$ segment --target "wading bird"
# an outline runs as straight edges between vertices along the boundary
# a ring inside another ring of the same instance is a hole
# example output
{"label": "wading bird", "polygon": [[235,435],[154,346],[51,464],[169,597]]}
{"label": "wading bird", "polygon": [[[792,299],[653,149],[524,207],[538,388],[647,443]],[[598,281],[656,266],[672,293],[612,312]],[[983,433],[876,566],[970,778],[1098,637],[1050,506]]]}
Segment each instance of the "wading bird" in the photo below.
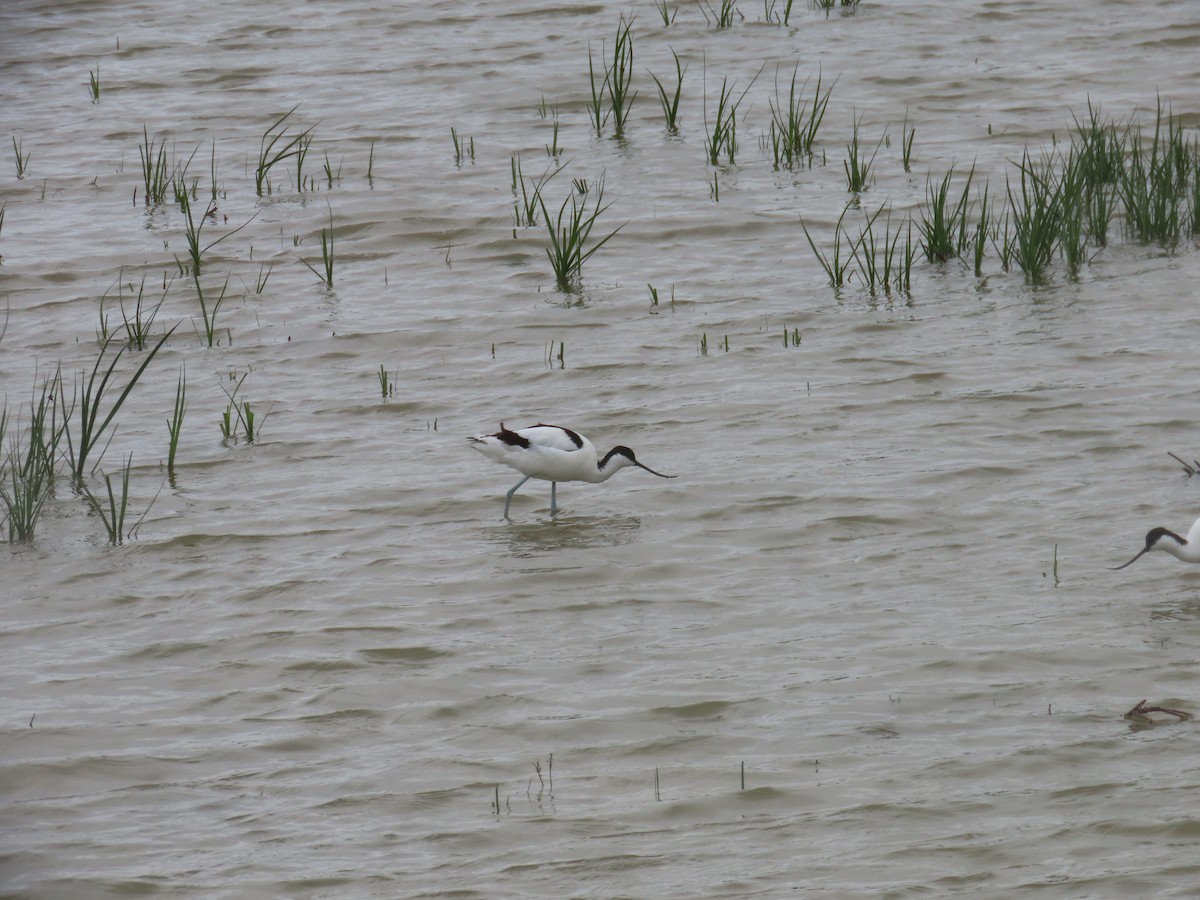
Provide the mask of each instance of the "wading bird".
{"label": "wading bird", "polygon": [[578,481],[596,483],[605,481],[622,468],[635,466],[662,478],[673,478],[677,476],[659,473],[639,462],[630,448],[616,445],[599,461],[595,449],[588,439],[570,429],[544,424],[509,431],[502,422],[497,433],[469,438],[472,447],[494,461],[514,468],[525,475],[506,495],[504,517],[509,518],[509,508],[513,494],[530,478],[551,481],[551,512],[556,512],[556,486],[558,482]]}
{"label": "wading bird", "polygon": [[1200,562],[1200,519],[1196,520],[1185,538],[1163,527],[1156,527],[1147,534],[1144,547],[1128,562],[1112,570],[1120,570],[1130,565],[1144,554],[1153,550],[1164,551],[1185,562],[1196,563]]}

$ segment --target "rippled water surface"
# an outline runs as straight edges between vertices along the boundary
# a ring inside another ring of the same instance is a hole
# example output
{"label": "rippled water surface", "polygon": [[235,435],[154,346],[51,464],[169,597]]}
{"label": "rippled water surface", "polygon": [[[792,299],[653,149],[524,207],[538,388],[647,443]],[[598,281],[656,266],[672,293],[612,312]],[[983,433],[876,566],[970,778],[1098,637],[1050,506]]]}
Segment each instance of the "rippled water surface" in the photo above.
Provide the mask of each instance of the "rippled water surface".
{"label": "rippled water surface", "polygon": [[[1151,118],[1158,93],[1191,134],[1199,122],[1200,25],[1191,2],[871,2],[829,17],[796,3],[787,26],[764,21],[771,5],[742,0],[730,29],[684,2],[667,28],[653,4],[447,3],[15,3],[0,9],[0,291],[8,311],[0,359],[11,441],[27,419],[30,393],[61,364],[67,401],[97,359],[97,332],[121,329],[143,278],[156,336],[180,323],[120,411],[91,489],[132,455],[129,523],[149,508],[135,537],[116,550],[63,476],[30,543],[2,547],[0,893],[7,897],[716,897],[957,893],[1078,897],[1193,896],[1199,879],[1200,741],[1192,721],[1142,728],[1121,717],[1138,700],[1195,711],[1200,693],[1200,577],[1162,553],[1116,573],[1156,524],[1184,532],[1200,510],[1200,485],[1166,454],[1200,454],[1196,406],[1199,253],[1190,239],[1171,252],[1118,237],[1071,280],[1060,263],[1037,288],[987,254],[981,278],[967,264],[915,262],[910,293],[829,288],[800,223],[827,252],[848,196],[843,165],[854,122],[878,157],[861,209],[920,220],[929,180],[972,166],[999,205],[1024,148],[1046,153],[1093,101],[1114,119]],[[561,484],[553,516],[545,483],[528,482],[500,518],[514,474],[472,452],[464,439],[504,422],[568,424],[602,448],[626,443],[670,482],[631,468],[603,485]],[[519,152],[527,181],[548,171],[556,117],[563,170],[544,189],[552,213],[580,178],[605,192],[595,238],[625,224],[584,266],[580,292],[556,291],[543,226],[515,227],[511,160]],[[148,138],[188,172],[202,206],[216,183],[218,212],[201,231],[209,301],[228,283],[209,349],[177,203],[146,209],[139,150]],[[812,166],[776,171],[766,141],[776,89],[792,72],[834,86]],[[635,101],[623,140],[589,126],[588,51],[603,66],[622,14],[633,19]],[[295,159],[282,162],[261,199],[253,177],[265,131],[293,106],[290,134],[313,128],[298,187]],[[724,78],[742,92],[736,165],[708,166],[704,142]],[[678,135],[665,132],[651,72],[673,87],[673,50],[685,67]],[[233,390],[257,412],[258,440],[221,440],[221,417]],[[166,479],[167,426],[183,368],[188,401],[174,482]],[[334,286],[321,285],[321,230],[333,224]],[[905,114],[915,131],[911,174],[900,163]],[[450,128],[475,152],[456,164]],[[131,351],[117,368],[126,377],[145,355]]]}

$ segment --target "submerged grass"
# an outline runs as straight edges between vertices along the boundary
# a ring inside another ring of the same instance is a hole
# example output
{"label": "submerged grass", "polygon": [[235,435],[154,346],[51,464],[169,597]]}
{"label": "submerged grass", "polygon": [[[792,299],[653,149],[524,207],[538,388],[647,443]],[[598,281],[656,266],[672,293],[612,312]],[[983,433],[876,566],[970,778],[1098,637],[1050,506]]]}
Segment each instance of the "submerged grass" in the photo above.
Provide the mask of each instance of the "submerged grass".
{"label": "submerged grass", "polygon": [[[577,292],[581,286],[581,272],[583,264],[622,229],[622,224],[589,247],[587,243],[598,218],[611,204],[603,203],[604,178],[603,174],[587,194],[574,191],[564,200],[555,217],[551,216],[540,193],[538,199],[551,242],[546,251],[556,278],[556,287],[563,292]],[[588,205],[588,194],[594,193],[590,209]]]}
{"label": "submerged grass", "polygon": [[704,103],[705,151],[709,164],[715,166],[720,165],[720,155],[725,154],[729,165],[734,165],[739,145],[737,135],[737,112],[750,89],[757,80],[763,69],[765,62],[743,92],[735,98],[734,93],[736,83],[730,84],[727,76],[723,80],[713,119],[709,122],[707,96]]}
{"label": "submerged grass", "polygon": [[678,134],[678,119],[682,88],[682,82],[686,67],[681,64],[678,54],[672,48],[672,53],[676,70],[676,78],[674,90],[669,92],[657,76],[650,72],[651,76],[657,88],[667,131],[673,134]]}
{"label": "submerged grass", "polygon": [[538,212],[541,206],[541,197],[546,184],[562,170],[563,166],[556,167],[552,165],[538,178],[527,181],[523,173],[521,160],[519,152],[511,158],[512,183],[511,187],[514,198],[514,219],[516,226],[520,228],[538,225]]}
{"label": "submerged grass", "polygon": [[862,120],[861,116],[854,120],[851,140],[847,146],[847,157],[843,162],[849,191],[856,194],[866,190],[870,182],[870,171],[879,150],[882,146],[886,135],[881,137],[869,159],[863,153],[860,141],[860,128]]}
{"label": "submerged grass", "polygon": [[144,142],[139,146],[144,193],[145,206],[156,206],[164,202],[171,182],[171,176],[166,153],[165,138],[153,139],[149,137],[148,129],[143,125]]}
{"label": "submerged grass", "polygon": [[17,178],[23,180],[26,176],[28,167],[31,156],[23,152],[23,138],[19,140],[16,136],[12,136],[12,144],[14,152]]}
{"label": "submerged grass", "polygon": [[[99,446],[102,439],[142,375],[177,327],[173,325],[146,353],[145,357],[135,371],[122,382],[114,380],[119,362],[128,348],[123,345],[112,355],[113,337],[104,340],[90,373],[82,378],[77,377],[70,407],[64,413],[64,433],[67,443],[67,458],[73,482],[77,488],[82,488],[89,460],[99,448],[101,458],[104,452]],[[107,404],[107,414],[102,414],[102,407]]]}
{"label": "submerged grass", "polygon": [[801,225],[807,240],[815,256],[827,275],[830,286],[837,288],[843,287],[850,273],[849,264],[853,254],[853,249],[847,254],[842,242],[845,235],[842,225],[851,205],[847,204],[834,227],[833,245],[831,255],[827,256],[816,244],[802,218]]}
{"label": "submerged grass", "polygon": [[1009,214],[1013,229],[1012,261],[1020,268],[1030,282],[1041,283],[1059,245],[1066,201],[1063,191],[1063,176],[1056,167],[1054,157],[1047,157],[1039,162],[1031,159],[1027,151],[1018,167],[1020,176],[1016,191],[1010,180],[1006,187],[1009,204]]}
{"label": "submerged grass", "polygon": [[173,485],[175,476],[175,467],[182,426],[187,409],[186,392],[186,367],[181,365],[180,371],[177,383],[177,388],[172,416],[167,421],[169,435],[168,458],[167,467],[168,475]]}
{"label": "submerged grass", "polygon": [[43,381],[40,394],[31,399],[29,424],[19,434],[7,435],[10,425],[7,404],[0,410],[0,484],[0,500],[3,504],[4,523],[9,543],[32,541],[44,506],[52,494],[55,476],[54,466],[65,423],[60,420],[57,399],[61,394],[61,372],[57,370],[55,375]]}
{"label": "submerged grass", "polygon": [[303,182],[302,168],[304,159],[312,142],[315,125],[309,127],[298,132],[289,133],[289,120],[300,104],[298,104],[272,122],[262,135],[255,173],[256,194],[260,197],[272,193],[271,171],[274,167],[293,158],[296,162],[296,177],[298,190],[302,190]]}
{"label": "submerged grass", "polygon": [[954,171],[952,166],[935,189],[933,181],[927,181],[927,205],[922,211],[922,218],[919,227],[922,248],[927,260],[940,262],[959,257],[966,246],[968,229],[969,193],[975,170],[974,164],[967,174],[965,183],[956,201],[952,202],[951,187]]}
{"label": "submerged grass", "polygon": [[793,70],[786,98],[781,97],[777,70],[774,99],[768,101],[772,119],[769,134],[775,168],[793,168],[800,162],[811,162],[815,140],[825,114],[833,86],[822,93],[822,75],[819,70],[811,102],[803,97],[808,83],[807,79],[797,88],[798,63]]}
{"label": "submerged grass", "polygon": [[619,19],[611,63],[606,76],[612,120],[617,138],[623,136],[626,123],[637,94],[632,88],[633,62],[633,41],[630,33],[632,25],[636,18],[635,14],[626,19],[622,12]]}

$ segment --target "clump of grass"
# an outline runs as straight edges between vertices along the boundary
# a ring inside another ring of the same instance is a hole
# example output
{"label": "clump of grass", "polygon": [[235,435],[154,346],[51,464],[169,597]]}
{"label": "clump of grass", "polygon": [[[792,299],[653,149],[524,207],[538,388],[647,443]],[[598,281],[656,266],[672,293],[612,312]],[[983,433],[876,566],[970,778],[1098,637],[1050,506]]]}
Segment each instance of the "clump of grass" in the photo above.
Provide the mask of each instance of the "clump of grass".
{"label": "clump of grass", "polygon": [[[381,392],[381,398],[385,400],[395,396],[395,380],[396,376],[390,376],[383,365],[381,364],[377,374]],[[494,357],[494,345],[493,347],[493,359]]]}
{"label": "clump of grass", "polygon": [[883,142],[884,138],[880,138],[870,158],[866,158],[862,150],[860,140],[860,129],[862,118],[861,116],[853,121],[853,129],[851,141],[847,146],[847,158],[843,161],[848,184],[848,190],[852,193],[860,193],[867,188],[870,178],[870,169]]}
{"label": "clump of grass", "polygon": [[[874,213],[868,215],[856,241],[851,243],[851,255],[858,264],[857,272],[867,289],[873,293],[879,290],[890,295],[893,287],[902,292],[908,292],[911,288],[911,267],[915,252],[911,236],[911,220],[908,221],[907,234],[902,224],[893,232],[890,227],[891,215],[889,210],[884,222],[882,237],[877,237],[874,225],[887,208],[882,206]],[[900,244],[901,236],[906,238],[902,249]]]}
{"label": "clump of grass", "polygon": [[807,86],[807,78],[797,91],[798,64],[794,67],[786,99],[780,94],[777,70],[774,101],[768,100],[772,118],[769,135],[776,169],[783,168],[793,169],[799,162],[811,162],[813,147],[829,101],[832,85],[822,94],[821,87],[822,77],[819,71],[811,103],[803,98],[804,91]]}
{"label": "clump of grass", "polygon": [[919,227],[922,249],[929,261],[943,262],[960,256],[967,243],[969,200],[969,192],[975,169],[972,165],[957,201],[952,202],[950,189],[954,173],[953,167],[945,174],[936,190],[932,181],[927,181],[927,191],[928,203],[922,211],[922,218]]}
{"label": "clump of grass", "polygon": [[546,251],[555,275],[557,288],[564,292],[574,292],[580,289],[582,265],[622,229],[621,225],[591,245],[586,246],[598,218],[611,204],[603,204],[604,180],[603,174],[597,181],[589,210],[586,194],[579,198],[574,191],[562,203],[556,217],[551,217],[540,194],[538,200],[548,230],[550,245]]}
{"label": "clump of grass", "polygon": [[633,43],[630,31],[636,15],[631,15],[628,20],[621,13],[614,42],[612,59],[606,78],[614,128],[617,137],[623,136],[626,122],[638,92],[632,90],[633,60]]}
{"label": "clump of grass", "polygon": [[224,384],[219,385],[229,401],[223,412],[221,422],[221,431],[224,441],[238,440],[239,431],[245,443],[252,444],[260,437],[262,427],[271,411],[270,407],[259,421],[249,401],[238,401],[237,396],[250,372],[246,371],[239,379],[231,372],[228,379],[235,382],[232,391]]}
{"label": "clump of grass", "polygon": [[[119,362],[128,348],[123,346],[110,356],[113,337],[104,340],[90,373],[82,381],[77,377],[70,407],[64,413],[64,432],[67,442],[67,457],[74,484],[81,489],[89,460],[142,375],[177,327],[173,326],[147,351],[144,359],[131,376],[124,380],[122,388],[114,379]],[[102,415],[101,408],[108,402],[108,414]],[[77,412],[78,416],[73,426],[70,422]],[[115,391],[115,399],[110,400]]]}
{"label": "clump of grass", "polygon": [[465,138],[460,137],[456,129],[452,125],[451,130],[451,135],[454,152],[454,161],[457,166],[461,167],[464,161],[469,159],[473,163],[475,159],[475,147],[473,137]]}
{"label": "clump of grass", "polygon": [[298,190],[302,190],[303,180],[302,168],[304,159],[311,145],[315,125],[289,135],[289,120],[298,107],[298,104],[274,121],[265,131],[260,141],[260,150],[255,171],[256,195],[272,194],[271,172],[274,167],[291,159],[296,161],[296,180]]}
{"label": "clump of grass", "polygon": [[0,500],[4,508],[4,523],[10,543],[32,541],[43,509],[52,492],[55,477],[54,468],[64,424],[59,418],[56,398],[61,395],[61,373],[57,370],[55,375],[43,381],[40,395],[30,401],[30,424],[18,435],[14,434],[5,446],[8,437],[9,419],[7,404],[0,411],[0,448],[4,454],[0,461]]}
{"label": "clump of grass", "polygon": [[101,475],[106,491],[106,502],[99,498],[86,486],[82,487],[83,496],[94,513],[99,516],[107,532],[109,544],[114,547],[120,546],[132,532],[126,533],[125,522],[129,496],[129,482],[132,454],[127,459],[122,471],[122,476],[119,491],[114,491],[112,477],[101,471]]}
{"label": "clump of grass", "polygon": [[720,0],[719,7],[715,9],[708,0],[697,0],[697,4],[705,18],[707,24],[714,25],[718,29],[724,29],[732,26],[735,13],[741,15],[736,9],[734,4],[735,0]]}
{"label": "clump of grass", "polygon": [[12,138],[12,144],[14,152],[17,178],[23,180],[26,176],[31,154],[27,154],[23,152],[23,138],[19,139],[14,135]]}
{"label": "clump of grass", "polygon": [[100,74],[100,67],[98,63],[95,70],[89,70],[89,93],[93,103],[98,103],[101,97]]}
{"label": "clump of grass", "polygon": [[171,182],[171,176],[167,161],[165,138],[151,139],[145,124],[143,127],[144,139],[139,149],[143,179],[145,206],[156,206],[165,201],[168,188]]}
{"label": "clump of grass", "polygon": [[139,287],[132,318],[127,315],[123,302],[120,305],[128,346],[135,350],[145,350],[150,337],[150,333],[157,314],[161,307],[161,301],[143,314],[144,276]]}
{"label": "clump of grass", "polygon": [[812,9],[825,12],[827,17],[836,9],[840,10],[844,14],[853,14],[857,12],[861,0],[809,0],[809,4]]}
{"label": "clump of grass", "polygon": [[1052,262],[1060,240],[1064,206],[1061,176],[1056,172],[1053,158],[1048,158],[1036,163],[1026,151],[1019,166],[1020,178],[1016,192],[1010,182],[1007,186],[1010,219],[1013,227],[1012,259],[1031,283],[1039,283],[1044,280],[1046,270]]}
{"label": "clump of grass", "polygon": [[1127,232],[1134,239],[1143,243],[1156,242],[1168,248],[1176,246],[1182,231],[1182,191],[1188,180],[1188,162],[1197,152],[1195,141],[1186,141],[1178,121],[1158,100],[1153,134],[1148,147],[1138,134],[1130,143],[1126,165],[1116,185],[1123,202]]}
{"label": "clump of grass", "polygon": [[801,218],[801,226],[813,252],[826,274],[830,285],[835,288],[842,288],[850,274],[849,264],[853,256],[853,247],[848,254],[842,242],[844,237],[849,241],[843,229],[842,224],[851,204],[847,204],[834,227],[833,245],[831,255],[827,256],[816,244]]}
{"label": "clump of grass", "polygon": [[667,131],[673,134],[678,134],[678,118],[683,76],[687,69],[681,63],[678,55],[672,48],[672,54],[675,64],[677,75],[674,90],[669,92],[657,76],[651,73],[651,77],[657,86],[661,106]]}
{"label": "clump of grass", "polygon": [[664,27],[668,27],[673,23],[678,12],[678,9],[670,10],[666,0],[654,0],[654,5],[662,20]]}
{"label": "clump of grass", "polygon": [[[611,117],[614,123],[615,136],[621,138],[637,92],[632,89],[633,63],[633,44],[631,30],[636,14],[627,19],[621,13],[614,42],[611,61],[606,65],[602,77],[598,78],[591,48],[588,53],[590,96],[588,103],[589,118],[594,131],[599,135]],[[605,96],[609,102],[605,106]]]}
{"label": "clump of grass", "polygon": [[715,166],[719,165],[721,154],[725,155],[729,165],[734,165],[738,148],[737,127],[737,111],[762,70],[761,67],[745,90],[735,98],[734,91],[736,84],[730,84],[727,77],[723,79],[719,97],[712,121],[709,120],[707,98],[705,98],[704,111],[705,128],[706,132],[705,149],[709,164]]}
{"label": "clump of grass", "polygon": [[512,182],[512,190],[514,198],[514,219],[517,227],[529,227],[537,224],[542,192],[548,182],[562,170],[561,166],[556,168],[552,166],[536,179],[530,179],[528,185],[523,174],[520,153],[511,158]]}

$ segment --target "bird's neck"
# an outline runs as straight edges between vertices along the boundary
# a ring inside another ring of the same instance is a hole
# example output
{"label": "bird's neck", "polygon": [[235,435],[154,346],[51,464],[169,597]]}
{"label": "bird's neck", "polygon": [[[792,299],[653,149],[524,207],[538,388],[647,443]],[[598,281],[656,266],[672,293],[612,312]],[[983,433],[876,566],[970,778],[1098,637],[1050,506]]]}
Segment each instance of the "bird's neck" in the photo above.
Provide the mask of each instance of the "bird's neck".
{"label": "bird's neck", "polygon": [[603,461],[598,464],[596,482],[602,482],[612,477],[615,473],[631,464],[627,458],[619,454],[617,455],[609,455]]}
{"label": "bird's neck", "polygon": [[1200,562],[1200,544],[1193,542],[1186,542],[1179,544],[1172,540],[1165,540],[1160,543],[1161,548],[1182,561],[1194,563]]}

